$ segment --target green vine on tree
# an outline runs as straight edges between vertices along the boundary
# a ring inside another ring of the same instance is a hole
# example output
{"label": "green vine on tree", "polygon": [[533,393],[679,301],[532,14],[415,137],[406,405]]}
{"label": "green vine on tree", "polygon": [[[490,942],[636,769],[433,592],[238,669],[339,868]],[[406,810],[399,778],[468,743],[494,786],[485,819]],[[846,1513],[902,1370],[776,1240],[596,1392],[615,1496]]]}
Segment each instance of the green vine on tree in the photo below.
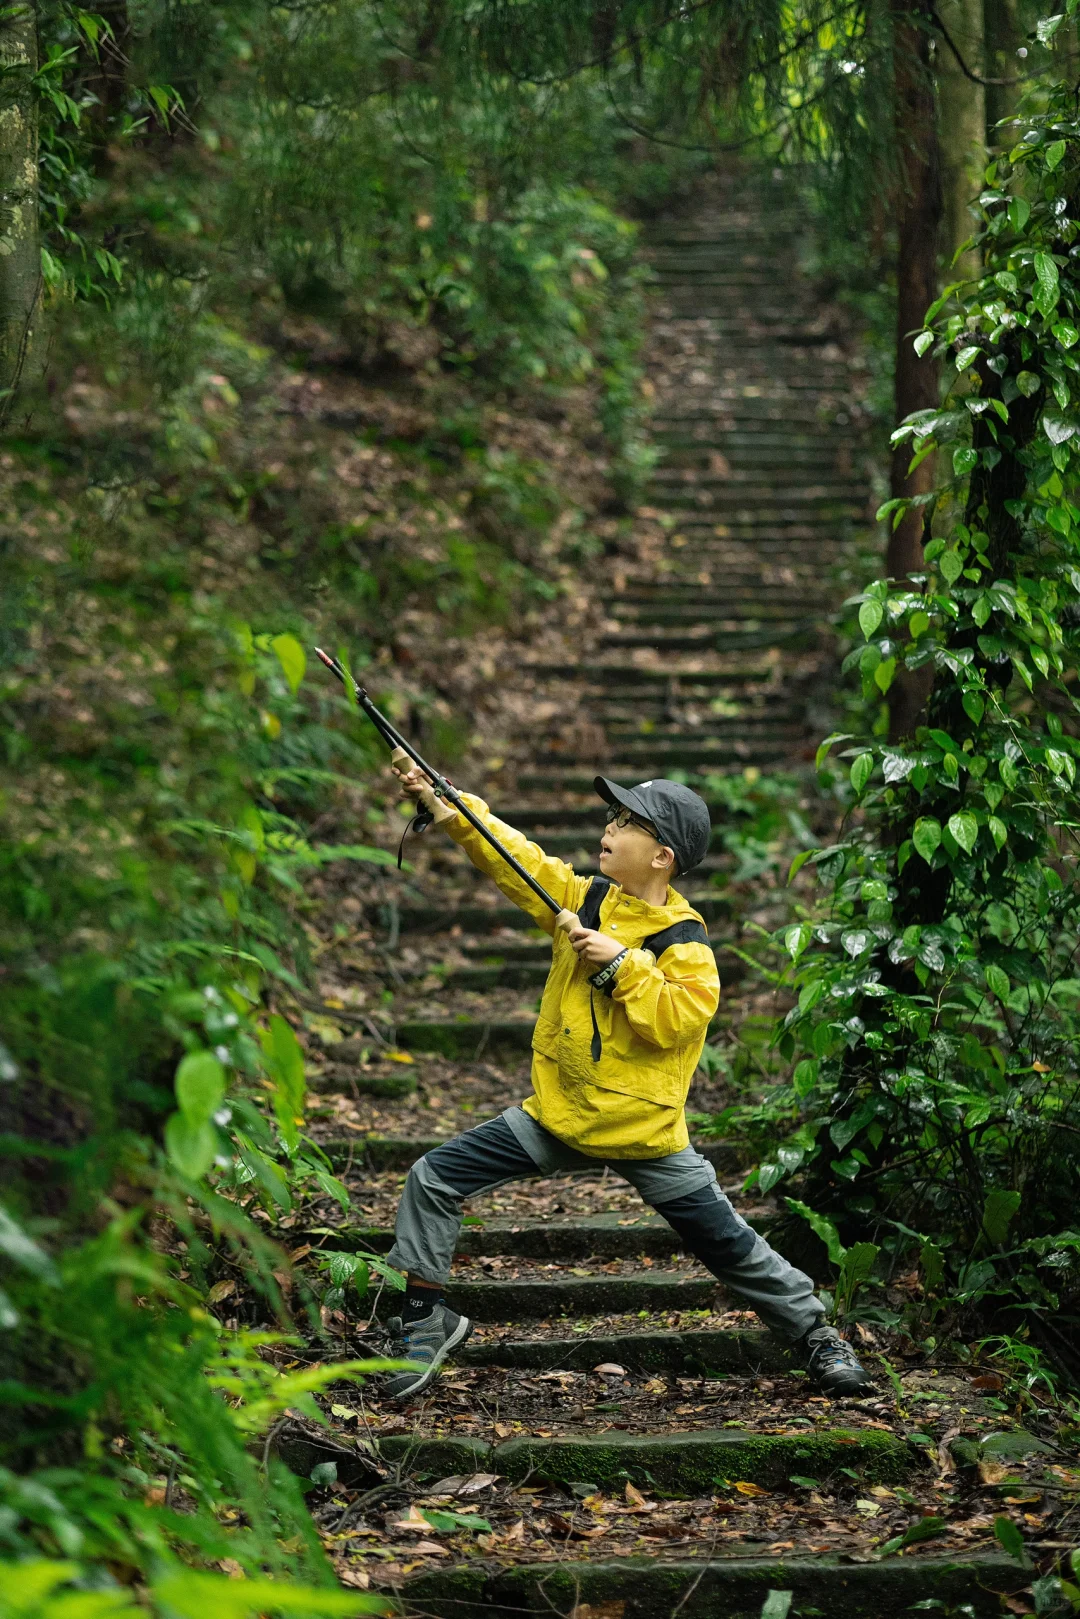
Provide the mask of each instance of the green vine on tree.
{"label": "green vine on tree", "polygon": [[[987,170],[977,242],[985,272],[976,280],[951,285],[929,311],[914,346],[952,366],[953,380],[941,407],[907,417],[893,441],[910,440],[915,463],[937,451],[953,475],[925,497],[926,571],[907,580],[877,580],[857,599],[864,643],[847,661],[860,669],[866,696],[880,701],[902,670],[930,691],[915,735],[895,744],[831,735],[818,751],[819,770],[834,746],[848,741],[851,810],[842,842],[797,856],[792,873],[809,860],[831,897],[825,917],[808,915],[779,934],[797,999],[780,1032],[780,1050],[795,1063],[791,1084],[765,1104],[773,1123],[787,1122],[783,1143],[756,1174],[762,1190],[799,1171],[807,1203],[840,1211],[853,1228],[889,1234],[894,1255],[913,1242],[923,1251],[924,1293],[947,1292],[953,1304],[1004,1308],[1009,1324],[1076,1364],[1057,1315],[1080,1295],[1080,1237],[1070,1199],[1080,1168],[1080,1086],[1076,1066],[1080,997],[1076,763],[1080,748],[1080,501],[1075,470],[1080,444],[1080,119],[1074,90],[1061,85],[1010,152]],[[879,514],[898,522],[913,502],[889,501]]]}

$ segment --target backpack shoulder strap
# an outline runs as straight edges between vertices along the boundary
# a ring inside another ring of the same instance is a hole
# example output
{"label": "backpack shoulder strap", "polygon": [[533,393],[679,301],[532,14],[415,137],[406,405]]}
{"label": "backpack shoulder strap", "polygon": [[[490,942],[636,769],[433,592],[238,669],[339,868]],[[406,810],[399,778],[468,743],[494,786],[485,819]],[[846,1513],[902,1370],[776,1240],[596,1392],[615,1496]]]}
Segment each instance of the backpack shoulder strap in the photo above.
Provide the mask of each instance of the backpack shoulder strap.
{"label": "backpack shoulder strap", "polygon": [[650,951],[658,962],[665,950],[674,945],[694,942],[708,945],[709,939],[705,926],[698,919],[688,919],[676,923],[643,940],[640,948]]}
{"label": "backpack shoulder strap", "polygon": [[582,926],[594,931],[599,925],[601,904],[612,885],[610,880],[600,874],[592,877],[589,887],[578,909],[578,913]]}

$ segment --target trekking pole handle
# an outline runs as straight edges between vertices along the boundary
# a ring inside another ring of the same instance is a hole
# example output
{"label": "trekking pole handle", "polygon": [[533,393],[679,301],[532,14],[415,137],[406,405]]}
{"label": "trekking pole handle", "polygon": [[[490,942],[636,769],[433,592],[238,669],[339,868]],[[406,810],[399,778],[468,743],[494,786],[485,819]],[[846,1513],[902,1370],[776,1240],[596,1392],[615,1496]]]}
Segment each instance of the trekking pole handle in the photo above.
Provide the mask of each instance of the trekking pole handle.
{"label": "trekking pole handle", "polygon": [[[424,760],[420,754],[378,709],[366,692],[337,660],[316,646],[316,655],[355,696],[356,701],[392,748],[402,750],[430,780],[437,796],[448,800],[493,848],[530,889],[554,914],[560,927],[577,926],[577,917],[564,909],[500,841],[464,801],[452,784]],[[563,917],[573,917],[570,923],[563,921]]]}

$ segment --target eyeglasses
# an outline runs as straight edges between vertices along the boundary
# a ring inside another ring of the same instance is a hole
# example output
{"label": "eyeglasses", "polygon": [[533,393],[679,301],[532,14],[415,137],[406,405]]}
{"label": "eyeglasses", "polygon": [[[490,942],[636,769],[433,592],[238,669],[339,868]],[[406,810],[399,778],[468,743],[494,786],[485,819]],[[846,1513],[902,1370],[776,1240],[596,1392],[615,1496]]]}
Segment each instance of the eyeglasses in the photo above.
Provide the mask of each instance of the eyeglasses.
{"label": "eyeglasses", "polygon": [[632,824],[640,828],[659,842],[662,842],[656,828],[649,822],[625,807],[613,805],[609,805],[605,811],[605,825],[613,825],[620,829]]}

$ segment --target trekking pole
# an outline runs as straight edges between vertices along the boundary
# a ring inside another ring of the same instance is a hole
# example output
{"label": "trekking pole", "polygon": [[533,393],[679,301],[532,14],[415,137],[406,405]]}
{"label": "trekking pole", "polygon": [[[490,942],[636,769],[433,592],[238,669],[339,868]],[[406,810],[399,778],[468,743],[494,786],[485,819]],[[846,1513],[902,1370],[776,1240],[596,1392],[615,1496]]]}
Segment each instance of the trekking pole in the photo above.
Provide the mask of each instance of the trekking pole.
{"label": "trekking pole", "polygon": [[[541,885],[465,803],[451,783],[424,760],[415,748],[396,729],[371,700],[367,692],[338,661],[320,648],[315,647],[316,655],[354,695],[357,703],[393,750],[392,761],[396,766],[399,753],[411,759],[429,779],[436,794],[450,802],[497,852],[506,863],[534,894],[546,904],[556,917],[567,915],[565,908]],[[423,831],[434,819],[425,809],[423,825],[416,829]],[[574,915],[573,921],[560,924],[567,928],[578,923]]]}

